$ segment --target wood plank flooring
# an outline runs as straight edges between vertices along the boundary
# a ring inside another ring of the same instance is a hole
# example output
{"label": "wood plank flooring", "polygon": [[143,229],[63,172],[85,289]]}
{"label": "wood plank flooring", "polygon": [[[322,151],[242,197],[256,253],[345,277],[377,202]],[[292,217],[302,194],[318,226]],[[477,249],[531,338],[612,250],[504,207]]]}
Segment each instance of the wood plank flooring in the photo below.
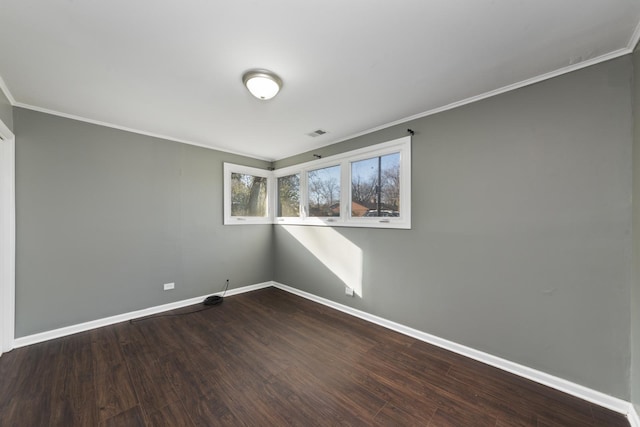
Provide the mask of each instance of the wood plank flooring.
{"label": "wood plank flooring", "polygon": [[[0,426],[287,426],[328,426],[343,425],[366,426],[630,426],[623,416],[546,387],[273,288],[225,298],[224,304],[196,313],[123,323],[14,350],[0,357]],[[198,310],[200,305],[169,312],[174,315]]]}

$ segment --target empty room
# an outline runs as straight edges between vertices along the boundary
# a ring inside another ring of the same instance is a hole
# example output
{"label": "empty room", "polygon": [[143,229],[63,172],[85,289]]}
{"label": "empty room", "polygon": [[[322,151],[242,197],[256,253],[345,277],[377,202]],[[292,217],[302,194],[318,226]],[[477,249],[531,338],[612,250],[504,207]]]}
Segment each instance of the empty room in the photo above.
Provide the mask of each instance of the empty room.
{"label": "empty room", "polygon": [[215,426],[616,426],[640,427],[640,49],[640,0],[494,1],[204,1],[166,2],[1,0],[0,13],[0,426]]}

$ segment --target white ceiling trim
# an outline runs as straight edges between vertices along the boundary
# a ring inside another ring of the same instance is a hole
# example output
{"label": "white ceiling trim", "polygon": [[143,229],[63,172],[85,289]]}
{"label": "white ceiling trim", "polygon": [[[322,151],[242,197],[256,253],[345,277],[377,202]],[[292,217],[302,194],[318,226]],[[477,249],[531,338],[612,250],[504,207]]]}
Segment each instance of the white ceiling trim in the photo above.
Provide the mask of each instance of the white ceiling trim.
{"label": "white ceiling trim", "polygon": [[84,117],[35,106],[19,102],[13,102],[13,106],[31,110],[48,114],[74,120],[115,129],[123,131],[142,135],[155,138],[167,140],[217,151],[248,157],[259,160],[269,161],[270,163],[273,159],[256,156],[252,154],[246,153],[220,148],[213,146],[173,137],[146,131],[131,128],[110,123],[91,119]]}
{"label": "white ceiling trim", "polygon": [[16,105],[16,102],[8,87],[1,76],[0,77],[0,91],[2,91],[7,99],[8,99],[11,105],[14,106]]}
{"label": "white ceiling trim", "polygon": [[[356,133],[332,142],[326,146],[342,142],[394,126],[473,103],[556,77],[632,53],[640,40],[640,22],[639,22],[626,48],[621,49],[544,74],[512,84],[417,114]],[[13,106],[40,112],[79,121],[111,128],[142,135],[229,153],[266,161],[274,161],[283,159],[291,156],[276,159],[258,156],[248,153],[231,150],[164,135],[105,122],[19,102],[15,100],[1,76],[0,77],[0,88]]]}
{"label": "white ceiling trim", "polygon": [[[365,135],[414,120],[422,118],[473,103],[531,85],[556,77],[614,59],[632,53],[634,49],[626,47],[606,54],[544,74],[509,85],[474,96],[458,101],[405,118],[369,129],[332,142],[330,145],[348,140]],[[633,36],[640,38],[640,22]],[[634,46],[638,43],[637,38]]]}
{"label": "white ceiling trim", "polygon": [[640,21],[639,21],[631,37],[627,46],[628,50],[629,49],[630,53],[633,52],[640,41]]}

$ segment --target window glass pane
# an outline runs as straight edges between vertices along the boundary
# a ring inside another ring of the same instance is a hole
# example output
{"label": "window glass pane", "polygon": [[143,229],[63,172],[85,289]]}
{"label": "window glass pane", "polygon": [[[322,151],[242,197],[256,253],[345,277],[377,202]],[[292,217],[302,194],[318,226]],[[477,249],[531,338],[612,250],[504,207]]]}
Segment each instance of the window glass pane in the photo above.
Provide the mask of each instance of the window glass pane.
{"label": "window glass pane", "polygon": [[278,194],[277,217],[299,217],[300,208],[300,174],[294,174],[278,178]]}
{"label": "window glass pane", "polygon": [[380,156],[351,163],[351,192],[352,196],[351,217],[398,217],[400,213],[400,153],[394,153],[388,155]]}
{"label": "window glass pane", "polygon": [[232,183],[231,193],[232,197],[231,216],[253,216],[262,217],[267,216],[267,178],[253,175],[237,173],[231,173]]}
{"label": "window glass pane", "polygon": [[331,217],[340,216],[340,165],[309,171],[308,174],[308,192],[309,216],[316,217]]}

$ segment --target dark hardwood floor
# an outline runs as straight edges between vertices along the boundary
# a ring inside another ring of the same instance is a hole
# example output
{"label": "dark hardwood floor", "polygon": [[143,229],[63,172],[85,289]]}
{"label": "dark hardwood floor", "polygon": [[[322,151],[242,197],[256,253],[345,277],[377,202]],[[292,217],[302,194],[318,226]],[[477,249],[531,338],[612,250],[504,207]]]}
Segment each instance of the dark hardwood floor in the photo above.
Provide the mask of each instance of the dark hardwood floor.
{"label": "dark hardwood floor", "polygon": [[[312,425],[408,426],[630,426],[623,416],[538,384],[278,290],[271,288],[226,298],[224,303],[202,312],[123,323],[10,351],[0,358],[0,426],[190,426],[241,425],[256,426]],[[170,312],[174,314],[200,309],[200,305]]]}

